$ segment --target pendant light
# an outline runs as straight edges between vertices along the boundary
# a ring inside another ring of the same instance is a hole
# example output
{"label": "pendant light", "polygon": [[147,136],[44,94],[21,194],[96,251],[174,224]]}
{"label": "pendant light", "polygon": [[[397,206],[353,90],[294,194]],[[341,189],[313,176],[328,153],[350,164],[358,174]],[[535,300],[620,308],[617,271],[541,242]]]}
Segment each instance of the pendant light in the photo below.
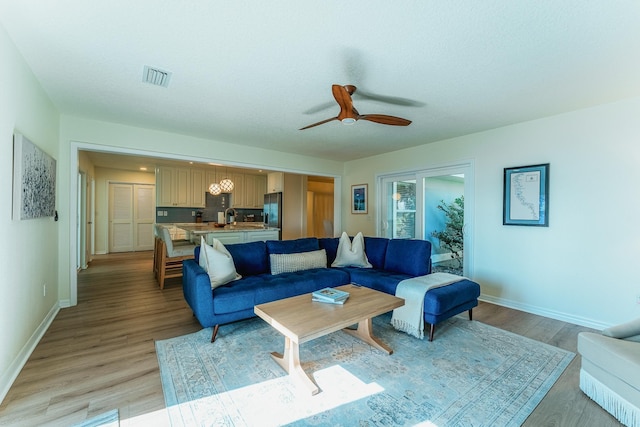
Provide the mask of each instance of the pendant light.
{"label": "pendant light", "polygon": [[[213,182],[215,183],[210,184],[209,189],[209,193],[212,195],[216,196],[221,194],[222,193],[222,189],[220,185],[220,184]],[[215,175],[215,167],[214,169],[214,177]]]}
{"label": "pendant light", "polygon": [[[230,193],[234,188],[234,183],[227,177],[224,178],[224,179],[220,181],[220,185],[222,192],[226,193]],[[228,170],[227,168],[227,172],[226,176],[228,176]]]}
{"label": "pendant light", "polygon": [[216,183],[212,183],[209,187],[209,193],[215,196],[218,195],[219,195],[223,192],[222,191],[220,184]]}

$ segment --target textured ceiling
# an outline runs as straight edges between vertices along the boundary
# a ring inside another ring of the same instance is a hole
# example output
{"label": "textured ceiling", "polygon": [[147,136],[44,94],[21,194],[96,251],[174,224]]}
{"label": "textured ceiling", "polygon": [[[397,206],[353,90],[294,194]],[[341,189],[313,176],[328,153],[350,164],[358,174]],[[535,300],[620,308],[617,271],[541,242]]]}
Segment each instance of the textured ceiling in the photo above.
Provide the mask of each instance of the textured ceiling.
{"label": "textured ceiling", "polygon": [[[0,21],[61,113],[158,129],[222,141],[339,160],[359,158],[640,95],[640,2],[636,0],[515,1],[511,0],[457,1],[339,1],[305,2],[290,0],[271,2],[143,0],[82,1],[0,0]],[[331,84],[355,84],[361,92],[413,101],[406,106],[353,97],[358,112],[400,116],[414,121],[409,127],[386,126],[363,121],[347,127],[336,121],[300,132],[299,127],[338,115],[338,108],[332,99]],[[172,72],[168,89],[141,83],[145,64]]]}

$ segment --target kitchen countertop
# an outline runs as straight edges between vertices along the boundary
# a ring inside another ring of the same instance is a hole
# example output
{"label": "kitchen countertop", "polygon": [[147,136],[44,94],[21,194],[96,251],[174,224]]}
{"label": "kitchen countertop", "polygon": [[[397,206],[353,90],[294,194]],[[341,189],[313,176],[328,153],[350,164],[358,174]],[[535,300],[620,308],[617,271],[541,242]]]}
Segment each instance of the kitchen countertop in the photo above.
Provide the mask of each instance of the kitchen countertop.
{"label": "kitchen countertop", "polygon": [[[195,234],[222,233],[231,232],[258,231],[279,231],[279,228],[261,226],[262,223],[239,223],[231,225],[227,225],[224,227],[218,227],[211,223],[195,223],[193,224],[176,224],[176,227],[184,230],[190,233]],[[248,225],[250,224],[256,224],[254,225]]]}

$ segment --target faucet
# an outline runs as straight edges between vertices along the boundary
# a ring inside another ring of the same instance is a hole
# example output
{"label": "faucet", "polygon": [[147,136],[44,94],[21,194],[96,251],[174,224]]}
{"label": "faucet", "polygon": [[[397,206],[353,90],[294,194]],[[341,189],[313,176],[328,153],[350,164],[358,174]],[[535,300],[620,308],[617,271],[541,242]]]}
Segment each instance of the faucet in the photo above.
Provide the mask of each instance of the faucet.
{"label": "faucet", "polygon": [[230,224],[231,222],[232,221],[228,221],[228,214],[230,210],[233,214],[233,218],[234,218],[233,222],[235,225],[236,220],[237,212],[234,208],[230,207],[225,210],[225,223]]}

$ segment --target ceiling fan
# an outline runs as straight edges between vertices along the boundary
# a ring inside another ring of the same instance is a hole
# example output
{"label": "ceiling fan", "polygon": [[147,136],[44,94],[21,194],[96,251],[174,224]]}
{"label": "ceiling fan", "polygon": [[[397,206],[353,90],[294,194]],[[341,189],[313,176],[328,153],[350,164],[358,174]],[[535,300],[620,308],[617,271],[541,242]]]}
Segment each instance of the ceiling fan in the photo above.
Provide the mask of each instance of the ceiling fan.
{"label": "ceiling fan", "polygon": [[397,126],[408,126],[412,121],[402,118],[393,116],[378,114],[366,114],[362,115],[357,111],[353,105],[352,96],[357,88],[352,85],[344,85],[344,86],[333,84],[332,89],[333,96],[340,107],[339,115],[304,127],[299,130],[303,130],[336,120],[340,121],[344,124],[352,124],[359,120],[366,120],[381,124]]}

